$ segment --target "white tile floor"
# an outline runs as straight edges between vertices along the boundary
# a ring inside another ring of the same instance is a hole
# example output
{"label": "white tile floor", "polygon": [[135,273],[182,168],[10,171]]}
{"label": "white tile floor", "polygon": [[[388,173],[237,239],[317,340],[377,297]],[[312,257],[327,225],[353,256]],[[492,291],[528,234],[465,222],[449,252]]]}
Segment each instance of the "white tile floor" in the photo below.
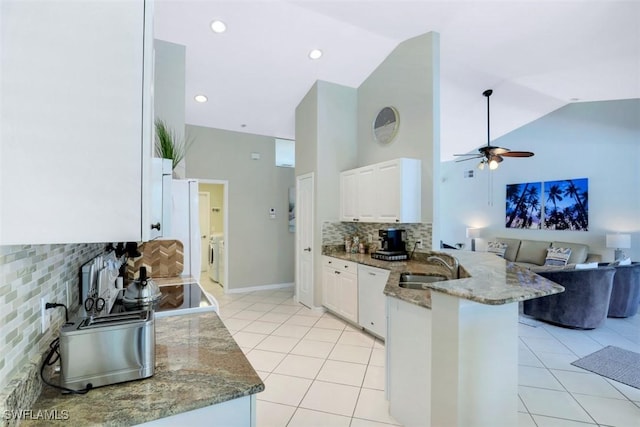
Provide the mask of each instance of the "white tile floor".
{"label": "white tile floor", "polygon": [[[384,398],[384,343],[330,314],[314,311],[294,302],[292,289],[261,291],[238,294],[222,294],[220,287],[203,275],[201,282],[206,289],[215,295],[221,305],[221,318],[265,383],[267,390],[257,395],[257,426],[264,427],[350,426],[355,427],[399,425],[388,413],[388,406]],[[640,353],[640,314],[628,319],[608,319],[603,327],[589,331],[571,330],[533,321],[534,326],[519,324],[520,348],[519,371],[519,427],[560,427],[597,425],[621,427],[640,427],[640,390],[597,375],[573,366],[571,362],[608,345],[614,345]]]}

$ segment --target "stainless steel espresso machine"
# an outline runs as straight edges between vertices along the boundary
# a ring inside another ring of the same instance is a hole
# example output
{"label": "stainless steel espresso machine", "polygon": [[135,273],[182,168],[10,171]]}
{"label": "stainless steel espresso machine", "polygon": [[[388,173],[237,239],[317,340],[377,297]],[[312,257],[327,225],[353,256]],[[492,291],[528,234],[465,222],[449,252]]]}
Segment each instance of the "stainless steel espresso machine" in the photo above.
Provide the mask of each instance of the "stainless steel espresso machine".
{"label": "stainless steel espresso machine", "polygon": [[371,258],[388,261],[408,260],[408,254],[406,250],[406,230],[390,228],[388,229],[379,229],[379,235],[381,243],[381,249],[371,254]]}

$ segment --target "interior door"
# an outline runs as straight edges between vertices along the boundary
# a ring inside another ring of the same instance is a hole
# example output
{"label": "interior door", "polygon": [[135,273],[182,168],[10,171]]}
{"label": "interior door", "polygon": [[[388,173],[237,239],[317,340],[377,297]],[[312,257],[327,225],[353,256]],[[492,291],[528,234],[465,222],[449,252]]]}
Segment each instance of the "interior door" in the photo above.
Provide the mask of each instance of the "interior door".
{"label": "interior door", "polygon": [[199,192],[199,217],[200,233],[201,255],[201,272],[205,272],[208,270],[209,262],[208,258],[209,254],[209,240],[210,220],[210,193],[206,192]]}
{"label": "interior door", "polygon": [[295,208],[296,224],[296,297],[299,302],[309,307],[314,307],[314,254],[313,250],[314,246],[313,238],[314,216],[314,174],[310,173],[296,177],[296,204]]}

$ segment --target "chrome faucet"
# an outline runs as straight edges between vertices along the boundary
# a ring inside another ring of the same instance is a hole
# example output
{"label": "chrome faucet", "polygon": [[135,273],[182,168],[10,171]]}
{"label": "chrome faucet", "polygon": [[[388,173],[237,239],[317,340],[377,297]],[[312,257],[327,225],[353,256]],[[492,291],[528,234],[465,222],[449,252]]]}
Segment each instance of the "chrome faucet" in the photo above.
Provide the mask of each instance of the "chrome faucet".
{"label": "chrome faucet", "polygon": [[453,260],[453,265],[448,264],[444,259],[438,256],[428,256],[427,261],[435,262],[440,264],[444,266],[449,269],[452,275],[452,279],[459,279],[459,263],[456,257],[451,257]]}

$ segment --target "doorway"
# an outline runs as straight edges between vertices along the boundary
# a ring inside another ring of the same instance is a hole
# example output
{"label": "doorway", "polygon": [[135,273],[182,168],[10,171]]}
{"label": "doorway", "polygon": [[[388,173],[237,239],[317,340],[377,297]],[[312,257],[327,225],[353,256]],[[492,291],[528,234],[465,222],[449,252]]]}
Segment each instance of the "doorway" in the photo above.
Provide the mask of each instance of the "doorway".
{"label": "doorway", "polygon": [[296,255],[296,297],[297,301],[310,308],[314,308],[314,235],[313,231],[314,223],[314,173],[301,175],[296,178],[296,247],[295,251]]}
{"label": "doorway", "polygon": [[[203,224],[201,234],[206,236],[206,244],[203,244],[203,254],[206,254],[206,264],[203,264],[203,271],[200,278],[200,282],[207,291],[215,294],[224,293],[228,286],[228,254],[229,236],[227,232],[228,228],[228,181],[222,180],[198,179],[198,193],[206,193],[208,197],[205,207],[207,212],[203,214],[200,219]],[[208,219],[204,218],[208,213]]]}
{"label": "doorway", "polygon": [[200,274],[208,271],[209,265],[209,250],[210,232],[209,234],[211,220],[210,222],[210,200],[211,196],[209,192],[203,191],[199,191],[199,216],[200,234],[201,256],[201,270]]}

